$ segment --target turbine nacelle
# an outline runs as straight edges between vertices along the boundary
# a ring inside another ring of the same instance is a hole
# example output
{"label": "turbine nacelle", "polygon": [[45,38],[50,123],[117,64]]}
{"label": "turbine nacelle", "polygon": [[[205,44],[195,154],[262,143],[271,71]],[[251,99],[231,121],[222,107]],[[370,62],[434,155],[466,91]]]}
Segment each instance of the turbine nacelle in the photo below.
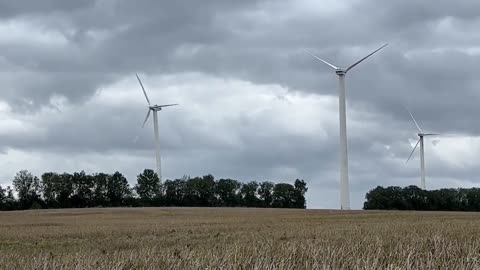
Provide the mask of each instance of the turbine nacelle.
{"label": "turbine nacelle", "polygon": [[156,105],[152,106],[147,107],[151,110],[158,111],[160,111],[162,108]]}

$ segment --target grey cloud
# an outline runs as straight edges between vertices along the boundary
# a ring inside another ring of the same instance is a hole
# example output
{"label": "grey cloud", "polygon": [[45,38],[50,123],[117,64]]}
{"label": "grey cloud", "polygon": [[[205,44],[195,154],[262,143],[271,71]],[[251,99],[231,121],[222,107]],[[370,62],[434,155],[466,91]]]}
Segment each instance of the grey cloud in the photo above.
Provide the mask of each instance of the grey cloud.
{"label": "grey cloud", "polygon": [[11,18],[17,16],[29,15],[36,14],[50,14],[56,12],[71,12],[75,10],[85,8],[92,7],[96,1],[95,0],[75,1],[49,0],[39,2],[34,0],[34,2],[22,0],[16,1],[12,1],[4,0],[0,2],[0,16],[3,18]]}
{"label": "grey cloud", "polygon": [[[62,153],[73,152],[111,154],[120,151],[144,158],[151,156],[151,127],[134,129],[134,123],[140,124],[145,112],[143,107],[90,107],[88,112],[74,111],[87,103],[104,87],[140,72],[149,75],[174,75],[197,71],[202,76],[247,81],[257,85],[274,84],[287,88],[291,94],[300,93],[336,97],[336,75],[327,67],[301,51],[306,48],[336,65],[347,66],[385,42],[391,42],[389,46],[351,71],[347,77],[348,125],[352,191],[357,208],[367,190],[382,183],[404,185],[417,182],[418,164],[415,159],[407,168],[403,164],[411,149],[408,139],[416,139],[415,128],[402,106],[407,105],[425,130],[447,134],[455,133],[467,136],[478,136],[480,132],[475,116],[480,113],[477,100],[480,38],[475,32],[480,23],[476,13],[479,4],[474,1],[400,1],[348,1],[337,9],[293,9],[305,3],[298,1],[210,1],[204,2],[182,1],[49,1],[31,3],[26,1],[0,2],[0,23],[24,23],[24,36],[18,40],[0,39],[0,48],[4,53],[0,59],[0,78],[4,85],[1,98],[11,105],[16,115],[37,114],[42,106],[53,107],[52,98],[62,95],[68,99],[71,119],[49,114],[50,119],[41,119],[42,132],[0,135],[2,149],[9,148]],[[265,113],[263,117],[235,115],[220,125],[180,110],[165,114],[163,147],[173,172],[202,173],[203,168],[226,177],[239,177],[243,179],[292,177],[296,170],[307,180],[314,191],[330,201],[325,206],[336,206],[336,197],[330,194],[337,186],[337,128],[331,127],[323,137],[312,137],[276,130],[269,120],[276,116]],[[473,181],[478,172],[474,167],[461,170],[447,167],[441,160],[426,160],[429,177],[454,185],[454,181]],[[206,88],[205,98],[196,100],[196,106],[208,106],[208,99],[215,99]],[[318,206],[320,198],[309,194]],[[138,135],[141,139],[134,144],[133,139]]]}

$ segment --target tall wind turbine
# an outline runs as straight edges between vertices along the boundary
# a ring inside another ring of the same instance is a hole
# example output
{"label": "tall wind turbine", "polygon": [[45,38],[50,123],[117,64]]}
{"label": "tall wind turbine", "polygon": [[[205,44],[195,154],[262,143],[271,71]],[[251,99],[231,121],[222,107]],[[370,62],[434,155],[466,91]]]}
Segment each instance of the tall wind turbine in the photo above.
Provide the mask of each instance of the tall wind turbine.
{"label": "tall wind turbine", "polygon": [[345,77],[348,72],[363,61],[377,52],[389,44],[385,44],[371,53],[364,57],[347,68],[340,68],[330,63],[307,51],[304,51],[313,57],[334,69],[336,74],[339,79],[339,110],[340,132],[340,201],[342,210],[350,210],[350,192],[349,187],[348,164],[347,142],[346,119],[345,89]]}
{"label": "tall wind turbine", "polygon": [[430,133],[424,133],[423,131],[418,124],[413,115],[406,107],[405,109],[407,110],[411,117],[416,127],[417,127],[419,140],[417,142],[406,162],[406,164],[407,164],[419,144],[420,144],[420,161],[421,175],[421,179],[420,188],[422,189],[426,189],[425,178],[425,170],[424,149],[424,137],[427,136],[431,136],[438,135],[440,134]]}
{"label": "tall wind turbine", "polygon": [[157,173],[160,180],[162,182],[161,166],[160,143],[158,123],[158,118],[157,113],[162,110],[162,108],[171,106],[175,106],[179,104],[154,105],[152,106],[149,99],[145,89],[137,73],[136,75],[137,79],[142,89],[148,105],[148,109],[146,117],[143,123],[142,127],[144,127],[149,117],[151,112],[153,112],[153,118],[155,141],[156,166],[156,173]]}

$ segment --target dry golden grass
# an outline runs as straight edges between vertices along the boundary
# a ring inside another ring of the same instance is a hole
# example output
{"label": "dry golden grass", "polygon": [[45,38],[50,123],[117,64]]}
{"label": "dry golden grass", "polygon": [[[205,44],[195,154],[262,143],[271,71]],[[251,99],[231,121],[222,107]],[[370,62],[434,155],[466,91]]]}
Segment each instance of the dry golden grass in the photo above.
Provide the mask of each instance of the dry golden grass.
{"label": "dry golden grass", "polygon": [[471,213],[405,212],[293,210],[205,208],[148,208],[124,209],[85,209],[47,210],[0,213],[0,269],[7,269],[473,269],[480,268],[480,214]]}

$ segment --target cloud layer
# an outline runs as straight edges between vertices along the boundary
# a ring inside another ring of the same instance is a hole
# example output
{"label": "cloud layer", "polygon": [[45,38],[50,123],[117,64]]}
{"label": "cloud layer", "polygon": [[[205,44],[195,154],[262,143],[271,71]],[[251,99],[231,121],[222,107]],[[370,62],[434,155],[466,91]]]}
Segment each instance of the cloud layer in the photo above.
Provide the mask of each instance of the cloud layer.
{"label": "cloud layer", "polygon": [[157,103],[180,103],[181,106],[166,109],[159,113],[165,176],[174,177],[212,173],[216,176],[253,180],[290,181],[298,177],[309,182],[308,208],[338,208],[338,106],[335,75],[330,68],[302,52],[307,48],[336,65],[348,66],[387,41],[389,46],[351,71],[347,78],[347,107],[352,208],[361,208],[365,193],[377,185],[409,185],[419,183],[418,154],[405,166],[405,161],[416,142],[416,129],[403,107],[408,106],[423,129],[445,135],[426,142],[427,188],[478,186],[478,156],[480,127],[475,116],[480,113],[478,103],[480,83],[476,72],[480,67],[480,20],[476,13],[480,4],[474,1],[403,1],[396,3],[385,1],[273,1],[269,0],[227,1],[124,1],[120,0],[64,1],[52,0],[34,4],[29,1],[0,1],[0,78],[3,88],[0,98],[0,183],[7,184],[17,170],[28,169],[38,174],[48,170],[122,171],[133,184],[136,176],[143,168],[154,166],[152,122],[142,129],[141,124],[146,112],[146,103],[134,76],[137,71],[145,84],[151,100]]}

